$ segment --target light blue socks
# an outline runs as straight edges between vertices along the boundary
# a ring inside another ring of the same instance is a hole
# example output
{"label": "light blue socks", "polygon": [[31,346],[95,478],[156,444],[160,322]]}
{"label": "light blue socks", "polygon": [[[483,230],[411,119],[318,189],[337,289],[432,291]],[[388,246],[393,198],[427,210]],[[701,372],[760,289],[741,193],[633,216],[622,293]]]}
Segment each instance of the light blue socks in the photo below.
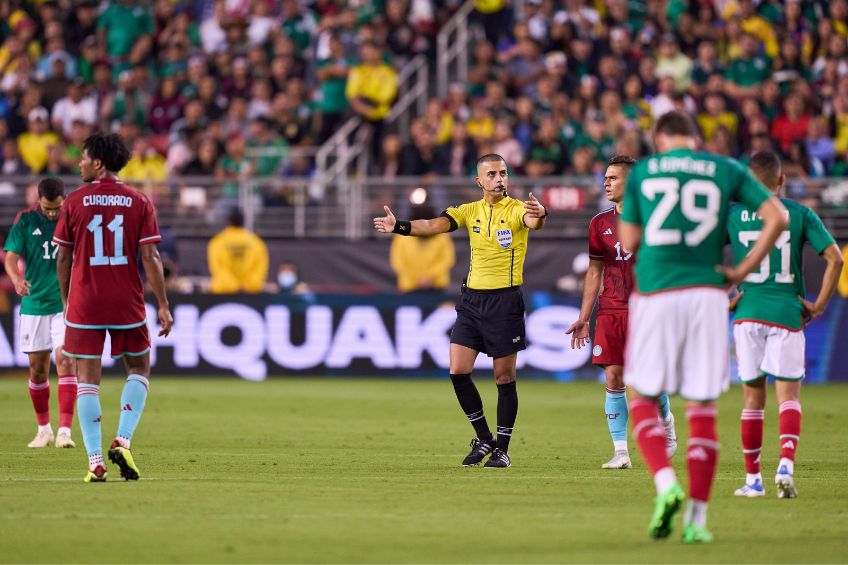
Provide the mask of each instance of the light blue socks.
{"label": "light blue socks", "polygon": [[627,451],[627,435],[628,407],[624,388],[618,389],[613,389],[607,388],[605,399],[605,411],[610,435],[613,441],[616,451]]}
{"label": "light blue socks", "polygon": [[90,468],[100,465],[104,465],[102,453],[101,418],[102,414],[99,396],[99,385],[79,383],[77,394],[77,406],[78,418],[89,460]]}
{"label": "light blue socks", "polygon": [[140,420],[145,404],[148,393],[149,383],[148,379],[138,374],[130,374],[127,378],[121,397],[121,410],[118,429],[118,437],[124,439],[128,445]]}

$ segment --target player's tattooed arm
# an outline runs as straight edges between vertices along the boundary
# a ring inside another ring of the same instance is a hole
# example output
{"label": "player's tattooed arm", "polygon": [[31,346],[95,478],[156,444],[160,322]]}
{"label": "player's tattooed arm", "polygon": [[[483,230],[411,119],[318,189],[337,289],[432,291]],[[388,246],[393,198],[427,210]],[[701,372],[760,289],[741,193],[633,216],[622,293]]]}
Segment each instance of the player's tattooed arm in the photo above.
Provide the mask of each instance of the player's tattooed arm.
{"label": "player's tattooed arm", "polygon": [[832,244],[826,248],[821,254],[822,258],[826,261],[827,265],[824,273],[822,279],[821,289],[815,301],[811,302],[804,297],[799,295],[798,299],[802,304],[802,313],[805,326],[821,315],[833,294],[836,289],[844,263],[840,250],[836,244]]}
{"label": "player's tattooed arm", "polygon": [[71,270],[73,259],[73,249],[63,246],[59,246],[56,268],[57,268],[57,276],[64,310],[67,310],[67,305],[71,274]]}

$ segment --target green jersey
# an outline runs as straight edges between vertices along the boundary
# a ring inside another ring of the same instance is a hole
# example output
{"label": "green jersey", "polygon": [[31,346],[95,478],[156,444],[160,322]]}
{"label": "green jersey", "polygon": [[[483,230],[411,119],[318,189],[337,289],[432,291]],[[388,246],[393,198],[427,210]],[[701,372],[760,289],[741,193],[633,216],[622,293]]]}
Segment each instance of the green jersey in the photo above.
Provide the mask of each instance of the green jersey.
{"label": "green jersey", "polygon": [[25,258],[25,278],[31,284],[30,295],[21,299],[21,313],[28,315],[49,315],[61,313],[63,310],[56,269],[58,246],[52,242],[54,231],[57,223],[49,220],[37,206],[19,213],[11,229],[4,246],[5,251],[15,253]]}
{"label": "green jersey", "polygon": [[683,149],[678,149],[639,161],[628,174],[621,221],[642,226],[643,233],[635,264],[636,284],[639,292],[646,293],[691,286],[725,286],[724,276],[714,268],[722,262],[722,253],[726,240],[726,225],[730,201],[740,201],[755,210],[772,195],[739,163],[726,157]]}
{"label": "green jersey", "polygon": [[[802,326],[802,306],[797,296],[805,296],[805,286],[802,269],[802,254],[805,241],[819,254],[835,242],[817,215],[810,209],[791,200],[781,199],[789,214],[789,226],[780,235],[773,250],[762,261],[759,269],[749,274],[739,288],[744,293],[736,308],[735,322],[754,321],[782,327],[792,330],[800,330]],[[734,263],[738,264],[747,254],[761,234],[762,222],[752,208],[737,204],[731,208],[728,223],[728,235],[733,251]]]}

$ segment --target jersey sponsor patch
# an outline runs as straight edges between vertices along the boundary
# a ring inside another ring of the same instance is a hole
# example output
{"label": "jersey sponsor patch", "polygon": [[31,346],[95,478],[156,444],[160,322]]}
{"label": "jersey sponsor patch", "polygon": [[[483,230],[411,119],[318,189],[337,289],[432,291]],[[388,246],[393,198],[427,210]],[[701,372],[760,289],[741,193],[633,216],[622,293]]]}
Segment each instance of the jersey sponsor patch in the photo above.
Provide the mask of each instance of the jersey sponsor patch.
{"label": "jersey sponsor patch", "polygon": [[496,231],[497,240],[501,247],[505,248],[509,248],[512,242],[513,238],[511,229],[505,229]]}
{"label": "jersey sponsor patch", "polygon": [[601,346],[599,345],[595,345],[592,350],[593,356],[599,356],[602,354],[603,350]]}

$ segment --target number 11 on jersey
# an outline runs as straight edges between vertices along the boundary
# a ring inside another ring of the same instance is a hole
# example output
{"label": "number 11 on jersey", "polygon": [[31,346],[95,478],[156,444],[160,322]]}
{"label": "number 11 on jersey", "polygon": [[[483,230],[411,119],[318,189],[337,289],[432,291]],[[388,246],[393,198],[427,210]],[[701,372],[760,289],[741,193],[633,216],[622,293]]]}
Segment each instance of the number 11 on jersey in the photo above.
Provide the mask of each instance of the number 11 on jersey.
{"label": "number 11 on jersey", "polygon": [[87,229],[93,233],[94,239],[94,255],[89,258],[89,264],[93,266],[116,265],[126,265],[128,261],[124,253],[123,239],[124,239],[123,225],[124,215],[116,215],[112,221],[105,227],[114,234],[114,255],[109,257],[104,255],[104,251],[103,216],[99,214],[94,216],[90,223],[88,224]]}

